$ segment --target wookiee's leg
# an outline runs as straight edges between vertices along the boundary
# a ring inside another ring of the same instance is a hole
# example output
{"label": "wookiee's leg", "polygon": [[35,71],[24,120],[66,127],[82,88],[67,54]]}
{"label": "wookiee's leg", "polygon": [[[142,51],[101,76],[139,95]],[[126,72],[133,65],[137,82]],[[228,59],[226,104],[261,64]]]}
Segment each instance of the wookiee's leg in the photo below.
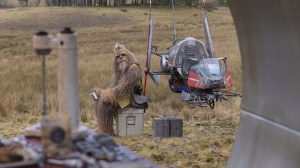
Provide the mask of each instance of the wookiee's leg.
{"label": "wookiee's leg", "polygon": [[96,109],[96,114],[98,125],[98,131],[106,133],[110,135],[114,135],[113,124],[113,119],[117,112],[117,109],[114,105],[110,103],[104,102],[100,99],[97,104]]}

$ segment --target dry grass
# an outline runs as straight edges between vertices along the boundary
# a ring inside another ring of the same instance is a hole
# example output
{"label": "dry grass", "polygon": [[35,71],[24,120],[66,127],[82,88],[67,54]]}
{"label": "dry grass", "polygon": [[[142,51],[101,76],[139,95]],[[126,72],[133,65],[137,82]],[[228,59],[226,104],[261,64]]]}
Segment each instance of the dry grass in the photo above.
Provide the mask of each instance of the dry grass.
{"label": "dry grass", "polygon": [[[138,58],[144,68],[147,42],[147,8],[128,8],[126,13],[117,8],[42,8],[24,8],[4,9],[0,10],[0,133],[7,137],[11,137],[22,133],[25,127],[38,121],[42,105],[41,82],[41,66],[40,59],[34,52],[32,48],[32,34],[42,28],[46,28],[55,34],[63,27],[70,25],[75,28],[78,33],[79,50],[78,54],[80,94],[80,103],[81,121],[92,129],[97,127],[94,111],[94,103],[88,95],[95,87],[105,88],[109,82],[112,71],[112,49],[116,42],[124,43]],[[163,167],[224,167],[229,156],[236,132],[238,127],[240,102],[240,98],[233,98],[226,102],[218,103],[216,109],[212,110],[205,108],[190,109],[179,100],[179,95],[174,94],[169,90],[166,76],[157,87],[149,81],[148,96],[153,100],[145,118],[145,133],[139,137],[114,138],[120,143],[137,152],[141,155]],[[237,38],[233,22],[228,8],[222,8],[218,10],[208,13],[216,55],[228,57],[228,67],[235,81],[232,91],[241,91],[241,64]],[[152,129],[151,124],[152,119],[162,114],[177,115],[184,118],[184,138],[178,138],[156,139],[151,136]],[[179,8],[176,13],[178,37],[192,36],[203,39],[204,35],[201,21],[203,12],[198,9],[190,8]],[[154,44],[159,46],[162,53],[172,42],[172,32],[171,9],[163,8],[157,8],[153,10],[154,26]],[[47,59],[48,98],[49,102],[49,110],[51,114],[57,113],[57,99],[56,95],[57,87],[57,59],[55,50]],[[158,64],[158,58],[154,63]]]}

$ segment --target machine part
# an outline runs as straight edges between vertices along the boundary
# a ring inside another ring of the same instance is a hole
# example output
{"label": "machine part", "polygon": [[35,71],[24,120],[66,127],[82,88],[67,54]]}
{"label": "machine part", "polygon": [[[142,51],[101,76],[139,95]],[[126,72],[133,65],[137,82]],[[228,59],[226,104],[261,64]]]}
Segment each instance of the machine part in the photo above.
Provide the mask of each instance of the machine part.
{"label": "machine part", "polygon": [[189,101],[191,98],[190,94],[184,91],[181,92],[181,96],[180,96],[182,101]]}
{"label": "machine part", "polygon": [[176,25],[176,18],[175,11],[174,2],[173,1],[175,0],[172,0],[172,4],[173,18],[173,44],[174,42],[174,45],[177,40]]}
{"label": "machine part", "polygon": [[47,115],[47,108],[46,85],[46,69],[45,56],[50,54],[51,50],[58,47],[58,101],[59,113],[61,118],[66,117],[70,117],[70,121],[72,132],[74,137],[78,136],[82,136],[86,134],[87,127],[79,125],[79,98],[78,89],[77,54],[77,34],[69,28],[65,28],[63,31],[58,34],[56,39],[54,38],[45,31],[41,31],[37,33],[33,36],[33,46],[35,49],[37,54],[42,55],[42,61],[43,101],[43,110],[42,115],[45,116]]}
{"label": "machine part", "polygon": [[207,15],[205,10],[205,17],[203,22],[205,35],[206,41],[206,47],[209,52],[210,58],[213,58],[214,56],[213,44],[212,41],[210,32],[208,22],[208,20]]}
{"label": "machine part", "polygon": [[72,144],[70,125],[67,121],[61,121],[60,119],[44,117],[42,121],[42,135],[43,151],[45,155],[47,158],[64,156],[65,155],[69,154],[71,152]]}
{"label": "machine part", "polygon": [[215,105],[215,101],[213,100],[209,100],[207,103],[211,109],[214,109]]}
{"label": "machine part", "polygon": [[48,111],[47,113],[47,94],[46,96],[47,92],[46,94],[47,90],[46,75],[46,68],[45,55],[42,55],[42,85],[43,101],[43,109],[42,114],[43,116],[47,115]]}
{"label": "machine part", "polygon": [[50,54],[52,49],[55,48],[56,42],[50,34],[49,36],[49,33],[45,31],[41,31],[37,33],[33,36],[33,46],[35,50],[38,55],[46,55]]}
{"label": "machine part", "polygon": [[170,70],[168,66],[168,55],[162,55],[161,58],[160,62],[160,66],[161,72],[168,73],[170,72]]}
{"label": "machine part", "polygon": [[144,85],[143,89],[144,89],[143,93],[144,97],[146,95],[147,81],[147,75],[149,74],[150,77],[157,86],[160,80],[160,75],[154,75],[150,72],[152,72],[151,66],[151,62],[152,46],[152,37],[153,23],[151,10],[152,4],[152,0],[149,0],[149,16],[148,33],[148,40],[147,51],[146,64],[146,68],[144,76]]}
{"label": "machine part", "polygon": [[63,142],[64,139],[66,135],[65,131],[61,128],[61,127],[57,126],[53,128],[52,129],[50,132],[50,133],[49,137],[51,141],[55,143],[59,143]]}
{"label": "machine part", "polygon": [[211,90],[201,91],[193,89],[192,88],[189,92],[189,93],[183,91],[181,94],[181,100],[186,102],[190,105],[189,107],[193,108],[197,106],[207,107],[208,106],[212,109],[214,109],[215,105],[215,101],[222,100],[227,100],[227,97],[220,92]]}
{"label": "machine part", "polygon": [[180,93],[177,88],[174,84],[174,81],[178,79],[175,79],[171,77],[169,79],[169,86],[171,90],[172,91],[176,93]]}
{"label": "machine part", "polygon": [[187,85],[183,79],[181,77],[177,70],[174,70],[173,74],[169,77],[169,86],[172,91],[176,93],[181,93],[183,91],[187,92],[188,90]]}
{"label": "machine part", "polygon": [[47,162],[52,164],[66,166],[72,168],[83,168],[84,164],[83,163],[80,159],[72,159],[62,160],[52,159],[48,159]]}
{"label": "machine part", "polygon": [[292,168],[298,168],[300,164],[300,124],[299,120],[300,116],[299,110],[300,90],[300,68],[299,64],[300,60],[300,21],[300,11],[298,7],[300,6],[300,1],[292,0],[267,0],[263,1],[257,0],[227,0],[228,4],[232,13],[238,36],[242,59],[243,75],[243,89],[239,131],[238,131],[230,158],[227,165],[228,168],[250,168],[254,167],[279,168],[285,167]]}
{"label": "machine part", "polygon": [[190,59],[184,58],[183,58],[181,66],[181,73],[184,78],[187,78],[188,76],[191,64],[189,60]]}
{"label": "machine part", "polygon": [[37,54],[41,56],[42,58],[42,84],[43,102],[43,107],[42,114],[44,117],[47,113],[47,104],[46,87],[46,64],[45,59],[46,55],[49,55],[51,51],[55,46],[55,41],[51,35],[49,35],[49,33],[45,31],[40,31],[33,36],[33,46]]}
{"label": "machine part", "polygon": [[70,121],[71,127],[75,132],[79,126],[79,92],[78,79],[77,56],[77,34],[69,28],[65,28],[64,30],[57,35],[58,47],[58,87],[58,99],[59,115],[65,115],[70,117]]}

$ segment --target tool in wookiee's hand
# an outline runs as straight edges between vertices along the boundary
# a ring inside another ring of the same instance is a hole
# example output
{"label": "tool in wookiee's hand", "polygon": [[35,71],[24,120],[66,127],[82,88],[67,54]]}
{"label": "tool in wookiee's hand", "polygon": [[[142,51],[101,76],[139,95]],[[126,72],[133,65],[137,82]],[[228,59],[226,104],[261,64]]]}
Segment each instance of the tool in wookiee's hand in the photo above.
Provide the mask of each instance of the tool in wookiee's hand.
{"label": "tool in wookiee's hand", "polygon": [[90,95],[91,97],[92,95],[92,97],[95,101],[98,100],[97,93],[96,95],[96,91],[93,91]]}

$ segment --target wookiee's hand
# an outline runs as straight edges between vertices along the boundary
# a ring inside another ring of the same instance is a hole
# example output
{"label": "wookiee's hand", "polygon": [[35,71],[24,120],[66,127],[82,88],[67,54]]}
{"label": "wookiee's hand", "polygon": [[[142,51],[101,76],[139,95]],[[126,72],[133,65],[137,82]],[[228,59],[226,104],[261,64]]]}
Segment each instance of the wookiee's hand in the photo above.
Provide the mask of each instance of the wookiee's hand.
{"label": "wookiee's hand", "polygon": [[103,102],[107,102],[114,103],[115,101],[115,95],[112,89],[105,89],[104,91],[103,89],[101,96],[100,96],[103,101]]}
{"label": "wookiee's hand", "polygon": [[93,91],[94,93],[95,91],[97,97],[98,99],[101,95],[103,91],[103,89],[99,88],[94,88]]}

